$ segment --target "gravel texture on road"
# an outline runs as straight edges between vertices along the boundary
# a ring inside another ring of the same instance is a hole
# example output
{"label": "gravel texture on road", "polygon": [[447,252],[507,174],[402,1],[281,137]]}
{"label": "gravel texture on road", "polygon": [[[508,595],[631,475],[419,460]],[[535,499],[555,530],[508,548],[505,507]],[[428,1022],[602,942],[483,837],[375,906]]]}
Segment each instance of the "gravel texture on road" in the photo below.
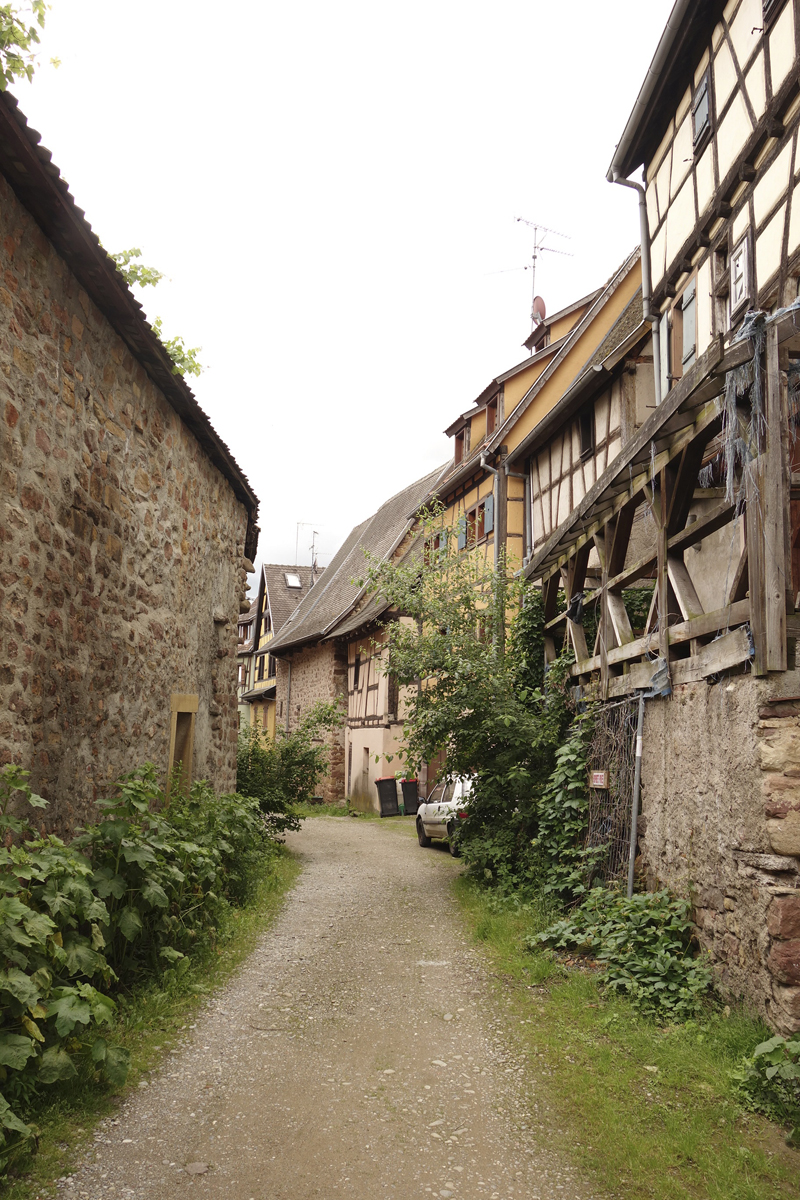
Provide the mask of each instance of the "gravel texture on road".
{"label": "gravel texture on road", "polygon": [[313,818],[287,840],[305,866],[280,915],[236,977],[207,1003],[185,1040],[122,1106],[116,1119],[104,1121],[77,1173],[60,1181],[61,1194],[96,1200],[165,1200],[189,1196],[214,1200],[308,1200],[335,1196],[355,1200],[449,1198],[467,1200],[590,1200],[592,1192],[570,1163],[548,1146],[549,1116],[530,1073],[511,1045],[502,1006],[486,977],[479,952],[469,945],[450,885],[460,866],[440,847],[422,850],[413,837],[413,823]]}

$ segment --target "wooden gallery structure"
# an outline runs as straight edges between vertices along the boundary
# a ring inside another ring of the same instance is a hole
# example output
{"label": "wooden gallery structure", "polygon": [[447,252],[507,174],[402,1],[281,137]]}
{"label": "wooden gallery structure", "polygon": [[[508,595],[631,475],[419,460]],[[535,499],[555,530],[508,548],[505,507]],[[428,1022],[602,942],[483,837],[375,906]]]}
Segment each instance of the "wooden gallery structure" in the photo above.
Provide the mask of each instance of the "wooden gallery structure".
{"label": "wooden gallery structure", "polygon": [[[535,555],[525,574],[544,589],[547,660],[565,643],[573,648],[576,695],[600,701],[602,713],[647,690],[658,672],[660,695],[645,704],[640,748],[642,788],[637,859],[651,889],[666,885],[693,898],[701,943],[713,959],[722,991],[732,997],[744,996],[780,1032],[800,1029],[800,684],[796,648],[799,635],[800,449],[796,443],[797,399],[793,385],[800,356],[800,306],[750,317],[734,340],[719,335],[679,381],[573,511]],[[625,605],[626,588],[652,585],[652,602],[643,628],[632,628]],[[596,606],[597,634],[588,646],[581,615]],[[651,530],[649,546],[631,537],[635,522]],[[565,612],[557,612],[560,591],[570,602]]]}

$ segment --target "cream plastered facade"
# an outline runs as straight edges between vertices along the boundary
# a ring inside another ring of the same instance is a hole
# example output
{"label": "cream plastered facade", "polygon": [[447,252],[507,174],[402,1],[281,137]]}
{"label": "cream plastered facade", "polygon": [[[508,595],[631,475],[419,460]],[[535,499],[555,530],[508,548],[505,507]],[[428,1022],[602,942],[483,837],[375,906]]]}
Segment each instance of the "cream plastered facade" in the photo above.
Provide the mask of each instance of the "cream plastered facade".
{"label": "cream plastered facade", "polygon": [[[669,120],[657,152],[646,165],[647,201],[655,305],[667,317],[661,340],[669,340],[669,357],[662,370],[666,392],[692,361],[690,345],[683,346],[671,325],[687,287],[696,287],[694,358],[701,356],[716,334],[724,334],[749,306],[770,309],[795,301],[800,260],[800,160],[796,151],[800,101],[797,85],[799,0],[771,5],[767,22],[761,0],[730,0],[695,68],[692,81]],[[743,290],[732,292],[732,255],[747,274]],[[708,87],[709,127],[696,136],[703,123],[702,90]]]}
{"label": "cream plastered facade", "polygon": [[375,780],[404,769],[397,755],[402,747],[406,701],[409,689],[398,687],[386,672],[385,632],[378,628],[351,639],[347,646],[347,721],[345,739],[346,769],[346,792],[352,808],[362,811],[380,811]]}

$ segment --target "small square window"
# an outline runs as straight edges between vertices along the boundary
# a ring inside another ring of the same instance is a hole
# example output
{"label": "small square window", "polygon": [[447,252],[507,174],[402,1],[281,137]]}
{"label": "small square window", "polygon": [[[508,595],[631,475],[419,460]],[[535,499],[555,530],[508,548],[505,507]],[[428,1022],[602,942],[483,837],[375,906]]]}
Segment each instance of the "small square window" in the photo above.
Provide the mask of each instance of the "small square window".
{"label": "small square window", "polygon": [[692,108],[693,132],[693,146],[696,151],[710,129],[710,101],[709,78],[707,71],[697,88],[693,99]]}
{"label": "small square window", "polygon": [[297,589],[301,588],[302,584],[299,575],[294,573],[285,573],[285,579],[287,587]]}
{"label": "small square window", "polygon": [[748,238],[744,237],[730,255],[730,312],[732,316],[749,300],[749,269]]}

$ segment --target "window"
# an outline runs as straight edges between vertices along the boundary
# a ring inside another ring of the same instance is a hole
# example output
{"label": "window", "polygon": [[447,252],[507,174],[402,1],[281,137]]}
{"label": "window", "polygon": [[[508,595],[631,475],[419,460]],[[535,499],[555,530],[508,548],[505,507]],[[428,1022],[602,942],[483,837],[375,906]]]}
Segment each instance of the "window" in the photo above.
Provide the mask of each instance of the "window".
{"label": "window", "polygon": [[709,72],[705,73],[694,95],[692,106],[693,134],[693,145],[695,152],[703,145],[710,130],[711,123],[710,114],[710,101]]}
{"label": "window", "polygon": [[688,282],[681,294],[661,317],[659,325],[662,400],[674,384],[696,360],[697,327],[696,306],[696,276]]}
{"label": "window", "polygon": [[472,548],[493,531],[494,494],[492,494],[460,516],[458,524],[458,550]]}
{"label": "window", "polygon": [[424,563],[426,567],[436,566],[446,557],[447,545],[446,535],[443,532],[432,536],[425,540],[424,551]]}
{"label": "window", "polygon": [[496,398],[487,405],[486,414],[486,434],[487,438],[491,436],[497,425],[497,400]]}
{"label": "window", "polygon": [[456,435],[455,448],[455,462],[458,463],[468,456],[470,451],[470,424],[468,424]]}
{"label": "window", "polygon": [[595,447],[595,422],[594,405],[592,404],[583,410],[580,415],[580,454],[582,461],[588,458],[593,454]]}
{"label": "window", "polygon": [[358,689],[360,682],[360,676],[361,660],[360,655],[357,654],[355,658],[354,666],[353,689]]}
{"label": "window", "polygon": [[285,573],[285,579],[287,587],[294,589],[300,589],[302,586],[301,580],[298,574],[292,573]]}
{"label": "window", "polygon": [[732,317],[749,300],[749,266],[748,239],[746,235],[733,251],[730,257],[730,312]]}
{"label": "window", "polygon": [[168,778],[171,782],[176,771],[179,776],[181,786],[186,789],[192,784],[193,744],[196,714],[199,706],[199,699],[198,695],[180,694],[173,694],[170,699],[171,716],[169,757],[168,762]]}
{"label": "window", "polygon": [[269,610],[266,608],[263,615],[262,634],[266,634],[271,632],[272,627],[271,614]]}
{"label": "window", "polygon": [[267,656],[268,662],[267,677],[272,678],[276,677],[277,671],[277,659],[271,654]]}
{"label": "window", "polygon": [[239,666],[239,676],[238,681],[240,685],[245,685],[247,677],[247,669],[245,664],[241,663]]}
{"label": "window", "polygon": [[779,10],[782,8],[783,0],[763,0],[762,10],[765,21],[770,21],[777,15]]}
{"label": "window", "polygon": [[264,677],[265,667],[265,656],[261,655],[258,659],[257,678],[258,681],[263,681]]}

